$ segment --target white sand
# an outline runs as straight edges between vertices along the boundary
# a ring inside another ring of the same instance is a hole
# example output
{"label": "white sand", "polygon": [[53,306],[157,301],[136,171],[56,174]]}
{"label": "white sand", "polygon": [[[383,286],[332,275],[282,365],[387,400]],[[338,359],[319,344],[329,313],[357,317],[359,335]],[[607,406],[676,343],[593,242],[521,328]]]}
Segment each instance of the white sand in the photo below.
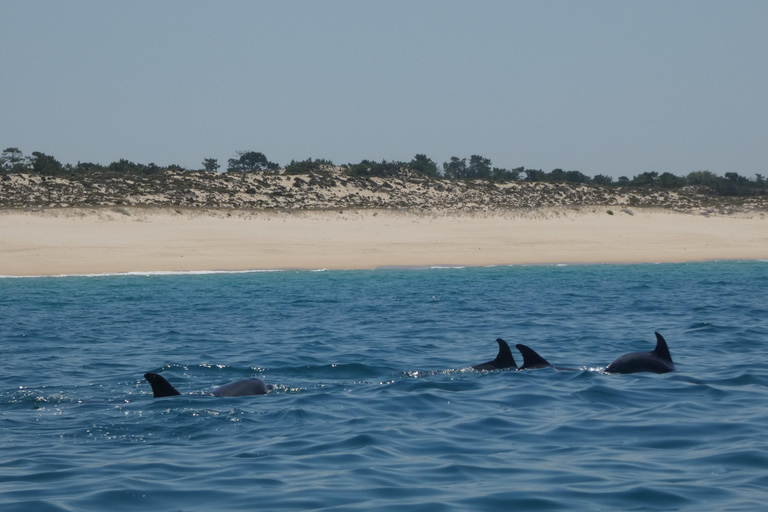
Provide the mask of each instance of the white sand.
{"label": "white sand", "polygon": [[659,210],[632,209],[631,214],[614,208],[611,216],[603,206],[578,209],[513,210],[491,213],[426,213],[360,210],[301,212],[149,209],[145,208],[51,209],[33,212],[0,210],[0,275],[50,275],[150,271],[287,269],[352,269],[391,266],[539,264],[574,263],[673,262],[720,259],[768,259],[768,220],[760,212],[741,216],[706,216]]}

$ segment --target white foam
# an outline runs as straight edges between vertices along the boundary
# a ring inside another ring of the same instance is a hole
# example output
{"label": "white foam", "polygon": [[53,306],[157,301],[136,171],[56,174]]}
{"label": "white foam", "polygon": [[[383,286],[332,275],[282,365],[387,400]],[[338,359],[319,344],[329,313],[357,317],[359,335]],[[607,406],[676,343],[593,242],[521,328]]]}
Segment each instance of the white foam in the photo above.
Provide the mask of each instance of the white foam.
{"label": "white foam", "polygon": [[11,275],[0,275],[0,279],[25,278],[55,278],[78,277],[104,277],[127,276],[147,276],[194,275],[223,274],[267,273],[270,272],[283,272],[287,269],[255,269],[253,270],[205,270],[183,271],[140,271],[118,272],[96,273],[70,274],[46,275],[23,275],[19,276]]}

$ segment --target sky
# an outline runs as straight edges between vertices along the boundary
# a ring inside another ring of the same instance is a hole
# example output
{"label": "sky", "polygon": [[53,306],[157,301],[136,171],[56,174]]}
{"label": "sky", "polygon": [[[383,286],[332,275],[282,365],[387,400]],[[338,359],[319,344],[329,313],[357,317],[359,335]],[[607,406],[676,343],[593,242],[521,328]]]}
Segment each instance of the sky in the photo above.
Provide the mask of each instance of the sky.
{"label": "sky", "polygon": [[452,157],[486,156],[496,167],[578,170],[588,175],[631,176],[645,172],[684,174],[702,170],[768,176],[768,3],[764,0],[565,1],[343,0],[221,1],[0,0],[0,146],[50,154],[63,163],[91,162],[105,165],[123,158],[139,163],[200,169],[204,158],[217,158],[223,169],[237,151],[259,151],[278,164],[319,157],[341,164],[370,160],[409,161],[417,154],[426,154],[440,165]]}

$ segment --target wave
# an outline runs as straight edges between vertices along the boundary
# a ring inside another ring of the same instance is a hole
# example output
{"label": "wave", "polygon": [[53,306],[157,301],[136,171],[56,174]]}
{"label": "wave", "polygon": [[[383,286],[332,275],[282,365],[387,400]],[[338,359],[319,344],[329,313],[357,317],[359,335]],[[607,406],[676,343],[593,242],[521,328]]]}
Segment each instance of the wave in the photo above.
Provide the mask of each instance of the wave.
{"label": "wave", "polygon": [[117,272],[93,273],[58,274],[54,275],[0,275],[0,279],[18,279],[41,278],[60,278],[83,277],[109,277],[132,276],[161,276],[184,275],[235,274],[261,273],[282,272],[289,271],[292,269],[253,269],[251,270],[195,270],[173,271],[139,271]]}
{"label": "wave", "polygon": [[488,269],[508,267],[567,267],[571,266],[586,267],[602,267],[606,266],[625,267],[638,267],[652,265],[680,265],[722,263],[768,263],[768,259],[744,259],[724,260],[713,260],[686,262],[613,263],[529,263],[523,264],[474,266],[468,265],[394,266],[384,266],[368,269],[331,269],[323,267],[305,269],[291,268],[269,269],[223,270],[190,270],[168,271],[138,271],[116,272],[59,274],[51,275],[10,275],[0,274],[0,279],[60,278],[83,277],[163,276],[186,275],[239,274],[269,273],[280,272],[338,272],[361,271],[412,270],[458,270],[470,268],[484,268]]}

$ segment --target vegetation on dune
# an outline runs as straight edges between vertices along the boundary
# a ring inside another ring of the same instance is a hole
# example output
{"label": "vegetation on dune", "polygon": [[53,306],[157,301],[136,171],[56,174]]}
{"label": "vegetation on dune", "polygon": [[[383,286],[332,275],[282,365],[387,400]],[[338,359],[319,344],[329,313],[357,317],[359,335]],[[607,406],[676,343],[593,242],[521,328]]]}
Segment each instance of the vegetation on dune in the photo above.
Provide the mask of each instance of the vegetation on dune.
{"label": "vegetation on dune", "polygon": [[302,174],[308,174],[312,172],[316,172],[333,168],[334,164],[330,160],[318,159],[314,160],[311,158],[299,162],[292,160],[284,169],[285,173],[289,175]]}
{"label": "vegetation on dune", "polygon": [[616,180],[609,176],[597,174],[594,178],[576,170],[555,169],[549,172],[521,167],[507,169],[493,166],[491,160],[478,155],[471,155],[468,159],[454,156],[440,166],[424,154],[418,154],[409,162],[383,160],[379,162],[368,160],[336,166],[330,160],[309,158],[301,161],[292,161],[282,169],[260,152],[240,151],[228,161],[226,172],[218,175],[220,165],[216,159],[205,158],[200,170],[188,170],[176,165],[162,167],[153,163],[142,164],[123,159],[104,165],[80,161],[76,165],[60,163],[55,157],[36,151],[25,157],[19,148],[9,147],[0,154],[0,172],[7,174],[18,173],[31,173],[42,176],[150,176],[170,172],[197,172],[210,175],[209,179],[219,176],[246,174],[272,175],[276,174],[299,175],[335,170],[351,178],[417,178],[470,181],[570,184],[628,187],[641,189],[668,190],[692,188],[702,193],[718,196],[742,196],[765,195],[768,191],[763,174],[757,174],[753,180],[734,172],[726,172],[723,177],[706,170],[691,172],[684,177],[668,172],[643,172],[631,178],[623,175]]}
{"label": "vegetation on dune", "polygon": [[251,151],[240,151],[237,158],[228,159],[228,165],[227,172],[267,172],[274,173],[280,169],[279,165],[273,162],[268,161],[267,157],[263,153]]}

